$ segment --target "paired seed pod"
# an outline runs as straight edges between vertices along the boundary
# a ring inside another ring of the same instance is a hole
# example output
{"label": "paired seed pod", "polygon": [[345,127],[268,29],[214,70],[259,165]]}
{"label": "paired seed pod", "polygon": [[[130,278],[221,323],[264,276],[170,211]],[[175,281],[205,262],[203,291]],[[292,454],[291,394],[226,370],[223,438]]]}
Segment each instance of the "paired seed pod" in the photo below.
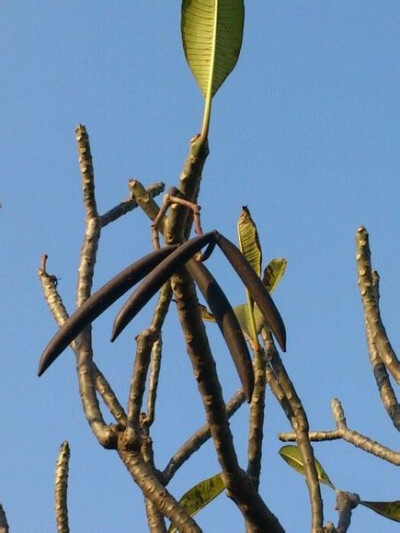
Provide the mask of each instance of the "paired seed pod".
{"label": "paired seed pod", "polygon": [[118,274],[87,299],[68,319],[58,331],[49,343],[43,352],[39,364],[38,374],[40,377],[55,360],[81,332],[84,328],[90,324],[119,298],[146,275],[153,270],[155,266],[177,248],[176,244],[150,253],[141,259],[135,262]]}
{"label": "paired seed pod", "polygon": [[286,331],[278,310],[259,278],[244,256],[236,246],[216,231],[213,231],[194,238],[181,245],[168,246],[149,254],[126,269],[111,280],[89,298],[64,324],[45,349],[40,360],[38,373],[39,377],[81,332],[85,328],[135,284],[144,279],[119,312],[114,322],[112,337],[113,341],[170,277],[180,268],[185,265],[207,301],[219,325],[231,354],[248,400],[250,401],[254,385],[254,376],[251,360],[246,343],[234,312],[221,288],[205,266],[192,259],[204,246],[208,245],[205,255],[217,244],[236,271],[259,308],[282,350],[286,351]]}

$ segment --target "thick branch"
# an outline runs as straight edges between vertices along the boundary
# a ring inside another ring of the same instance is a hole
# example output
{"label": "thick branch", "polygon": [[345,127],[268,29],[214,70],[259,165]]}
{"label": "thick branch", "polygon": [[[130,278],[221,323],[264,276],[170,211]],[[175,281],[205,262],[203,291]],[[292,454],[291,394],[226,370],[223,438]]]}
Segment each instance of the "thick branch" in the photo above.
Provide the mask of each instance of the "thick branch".
{"label": "thick branch", "polygon": [[255,351],[253,364],[254,368],[255,384],[250,406],[249,436],[248,443],[248,463],[247,472],[252,480],[255,487],[258,491],[261,468],[263,434],[265,410],[266,370],[266,359],[264,351],[259,346],[259,350]]}
{"label": "thick branch", "polygon": [[178,530],[184,533],[201,533],[201,530],[195,522],[185,510],[178,503],[159,480],[154,471],[143,459],[140,452],[129,449],[130,445],[125,441],[125,432],[121,432],[118,443],[118,453],[135,482],[140,488],[144,496],[155,505],[158,510],[171,521]]}
{"label": "thick branch", "polygon": [[[196,202],[199,193],[202,171],[209,152],[207,139],[202,139],[198,134],[191,139],[189,153],[185,161],[184,167],[180,177],[179,189],[187,201]],[[164,236],[167,244],[181,243],[188,234],[188,228],[190,224],[189,212],[187,208],[181,205],[174,205],[171,209],[171,213],[168,219]]]}
{"label": "thick branch", "polygon": [[183,270],[178,274],[174,274],[171,284],[177,304],[178,314],[186,341],[186,345],[205,410],[218,460],[221,466],[223,478],[228,494],[235,502],[241,511],[246,521],[258,532],[270,531],[274,532],[283,531],[277,519],[269,510],[259,495],[246,473],[239,467],[223,399],[221,387],[217,376],[215,362],[211,353],[203,322],[201,318],[199,304],[193,282],[187,272]]}

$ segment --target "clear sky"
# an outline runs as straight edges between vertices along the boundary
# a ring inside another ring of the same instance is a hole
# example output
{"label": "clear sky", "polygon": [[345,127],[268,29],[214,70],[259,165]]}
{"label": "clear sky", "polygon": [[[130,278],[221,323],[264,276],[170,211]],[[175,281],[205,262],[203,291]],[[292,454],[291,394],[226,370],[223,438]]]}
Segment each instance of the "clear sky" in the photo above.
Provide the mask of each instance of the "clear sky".
{"label": "clear sky", "polygon": [[[60,278],[59,289],[69,310],[73,310],[77,267],[84,226],[84,215],[74,136],[77,123],[88,126],[94,160],[99,210],[104,212],[128,196],[127,180],[134,176],[146,185],[162,180],[168,187],[177,183],[190,137],[201,129],[203,99],[184,60],[180,37],[180,2],[30,1],[3,0],[0,24],[0,191],[1,287],[0,498],[14,533],[54,531],[53,476],[58,446],[67,439],[71,447],[69,502],[71,532],[146,531],[142,498],[115,453],[100,448],[82,414],[72,353],[68,350],[40,380],[36,375],[39,356],[57,329],[43,298],[36,271],[43,251],[49,255],[48,269]],[[289,268],[274,296],[288,329],[288,352],[283,358],[306,408],[312,429],[331,429],[330,400],[341,398],[350,426],[392,448],[398,448],[398,436],[380,404],[367,356],[362,313],[356,278],[354,236],[360,223],[369,229],[374,263],[381,276],[381,304],[384,323],[395,347],[399,340],[399,276],[400,58],[400,2],[361,0],[306,2],[248,1],[243,48],[237,67],[215,98],[209,138],[211,151],[204,173],[201,197],[203,229],[217,229],[234,241],[241,205],[248,205],[258,225],[265,263],[274,256],[286,256]],[[204,414],[174,315],[167,322],[159,414],[153,432],[157,465],[162,469],[179,445],[204,422]],[[288,532],[308,532],[310,520],[305,482],[279,458],[277,434],[290,428],[272,394],[268,394],[261,492]],[[337,487],[359,493],[363,500],[400,500],[399,474],[394,467],[341,442],[315,444],[316,454]],[[148,219],[138,210],[104,231],[95,281],[96,287],[152,248]],[[135,345],[132,338],[148,323],[150,312],[144,311],[113,346],[107,340],[117,305],[95,324],[96,360],[125,405]],[[206,532],[243,531],[241,519],[233,504],[222,496],[197,516]],[[210,443],[175,478],[170,487],[177,496],[202,479],[219,471]],[[214,325],[208,327],[227,400],[240,384]],[[209,263],[234,305],[246,299],[240,283],[218,252]],[[359,506],[353,514],[354,531],[398,531],[398,526]],[[247,405],[231,420],[240,458],[245,466]],[[324,487],[325,519],[336,522],[333,492]]]}

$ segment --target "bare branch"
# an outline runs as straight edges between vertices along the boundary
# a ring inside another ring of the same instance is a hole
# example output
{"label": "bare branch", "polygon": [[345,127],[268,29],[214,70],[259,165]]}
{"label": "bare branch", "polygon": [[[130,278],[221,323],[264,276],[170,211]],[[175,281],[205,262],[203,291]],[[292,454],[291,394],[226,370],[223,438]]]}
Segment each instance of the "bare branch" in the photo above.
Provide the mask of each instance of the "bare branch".
{"label": "bare branch", "polygon": [[341,435],[342,439],[365,451],[383,459],[397,466],[400,465],[400,452],[395,452],[373,440],[355,431],[348,428],[342,405],[338,399],[334,399],[331,404],[332,412],[337,425],[338,430],[341,431]]}
{"label": "bare branch", "polygon": [[126,426],[127,420],[127,416],[123,408],[111,387],[109,383],[97,366],[93,360],[92,365],[93,377],[95,384],[96,389],[99,394],[115,420],[123,426]]}
{"label": "bare branch", "polygon": [[157,396],[157,392],[159,380],[159,376],[161,368],[162,348],[162,343],[161,336],[154,342],[154,343],[152,348],[150,366],[148,389],[147,412],[146,417],[146,423],[149,427],[153,424],[155,417],[155,409]]}
{"label": "bare branch", "polygon": [[352,510],[359,504],[360,500],[358,495],[342,491],[338,491],[336,497],[336,508],[339,513],[339,520],[337,528],[337,533],[345,533],[349,530],[350,525]]}
{"label": "bare branch", "polygon": [[128,409],[127,440],[132,444],[139,439],[140,415],[148,370],[150,362],[150,357],[155,338],[155,332],[150,328],[141,332],[136,338],[137,344],[137,348],[130,388],[128,404]]}
{"label": "bare branch", "polygon": [[[78,273],[76,305],[78,309],[90,296],[93,283],[94,270],[101,231],[101,224],[96,205],[93,167],[88,135],[84,126],[79,125],[76,130],[76,136],[82,180],[83,196],[87,215],[85,235],[81,251]],[[116,443],[114,432],[106,425],[100,410],[96,392],[93,368],[93,358],[91,326],[87,326],[78,338],[76,354],[79,387],[82,403],[86,418],[92,430],[101,444],[106,447],[114,447]]]}
{"label": "bare branch", "polygon": [[[380,358],[375,345],[369,324],[366,320],[365,324],[367,340],[369,355],[374,375],[382,403],[386,410],[396,429],[400,431],[400,408],[392,385],[385,365]],[[379,275],[377,271],[372,270],[371,275],[372,286],[371,286],[377,306],[379,304]]]}
{"label": "bare branch", "polygon": [[177,304],[178,314],[184,334],[186,345],[205,410],[218,460],[221,466],[224,483],[226,487],[228,496],[232,498],[241,511],[246,521],[250,523],[257,531],[283,531],[277,519],[269,510],[259,495],[246,473],[239,467],[223,399],[221,387],[217,376],[215,362],[210,349],[204,325],[200,313],[195,287],[188,273],[183,270],[172,277],[171,284]]}
{"label": "bare branch", "polygon": [[258,489],[261,469],[262,449],[265,408],[266,373],[266,357],[264,351],[260,348],[254,352],[254,359],[253,363],[255,379],[255,384],[250,406],[249,434],[248,443],[248,463],[247,472],[253,482],[256,489]]}
{"label": "bare branch", "polygon": [[[211,433],[209,425],[205,424],[190,437],[179,449],[172,457],[161,475],[166,484],[170,481],[177,471],[190,457],[194,453],[206,442],[211,438]],[[238,390],[226,405],[226,412],[228,419],[241,407],[245,401],[245,395],[243,390]]]}
{"label": "bare branch", "polygon": [[140,488],[146,499],[153,503],[162,514],[171,520],[171,521],[177,529],[185,533],[202,533],[199,527],[182,506],[177,502],[160,481],[155,473],[153,468],[144,461],[140,452],[131,449],[125,438],[125,432],[119,433],[118,453],[135,482]]}
{"label": "bare branch", "polygon": [[[400,466],[400,452],[394,451],[348,427],[342,405],[338,399],[333,399],[331,405],[333,416],[337,425],[337,429],[330,431],[309,431],[309,437],[311,441],[322,441],[342,439],[351,444],[377,457],[397,466]],[[296,434],[287,432],[279,434],[279,440],[287,442],[296,440]]]}
{"label": "bare branch", "polygon": [[146,424],[149,426],[154,422],[155,414],[155,408],[157,393],[159,375],[161,367],[162,349],[162,336],[161,331],[166,315],[168,311],[172,296],[172,292],[169,281],[163,287],[160,292],[159,299],[152,319],[151,328],[158,333],[158,337],[153,344],[151,356],[147,408]]}
{"label": "bare branch", "polygon": [[66,440],[60,447],[56,465],[55,480],[55,510],[57,529],[57,533],[69,533],[68,514],[67,501],[68,481],[69,465],[70,451],[68,442]]}
{"label": "bare branch", "polygon": [[98,216],[95,195],[94,173],[93,168],[91,151],[89,142],[89,138],[85,126],[79,124],[75,129],[78,153],[78,157],[82,179],[84,202],[88,218],[97,218]]}
{"label": "bare branch", "polygon": [[149,528],[149,533],[167,533],[167,530],[164,518],[159,512],[157,506],[152,502],[145,497],[145,506],[147,521]]}
{"label": "bare branch", "polygon": [[[190,141],[189,153],[185,161],[183,169],[180,176],[179,190],[188,201],[196,202],[201,180],[202,171],[209,152],[207,139],[202,139],[199,135],[195,135]],[[190,227],[192,218],[191,215],[193,213],[184,206],[179,205],[175,205],[171,210],[167,225],[164,233],[164,237],[167,244],[182,242],[187,235]]]}
{"label": "bare branch", "polygon": [[[342,438],[342,430],[329,430],[323,431],[325,430],[317,431],[314,430],[309,432],[310,441],[317,442],[337,440]],[[293,432],[282,432],[278,434],[278,438],[283,442],[296,442],[296,434]]]}
{"label": "bare branch", "polygon": [[374,343],[378,355],[398,384],[400,384],[400,364],[387,336],[380,314],[379,304],[375,295],[374,283],[372,277],[371,258],[368,234],[367,230],[362,226],[358,228],[356,235],[356,253],[358,276],[358,281],[364,312],[365,320],[370,332],[370,341]]}
{"label": "bare branch", "polygon": [[[131,193],[132,197],[137,203],[149,218],[153,221],[155,220],[159,212],[160,208],[149,193],[139,181],[133,179],[129,181],[129,186]],[[165,216],[159,223],[159,230],[163,233],[167,219]]]}
{"label": "bare branch", "polygon": [[[102,215],[100,216],[101,224],[102,228],[111,223],[130,212],[134,209],[138,207],[138,203],[132,196],[130,199],[122,202]],[[163,182],[158,182],[151,185],[145,190],[145,194],[149,195],[151,198],[156,196],[160,194],[164,191],[165,186]],[[131,190],[131,182],[136,180],[129,180],[129,187]]]}
{"label": "bare branch", "polygon": [[323,526],[323,507],[318,476],[314,460],[314,456],[308,433],[309,429],[308,420],[300,399],[286,371],[278,352],[275,347],[271,334],[264,329],[262,333],[268,356],[272,368],[281,389],[285,396],[290,409],[287,413],[292,426],[296,434],[296,441],[302,457],[307,486],[309,491],[312,515],[312,532],[322,532]]}
{"label": "bare branch", "polygon": [[[45,299],[55,320],[60,327],[65,323],[69,316],[57,288],[57,277],[46,272],[47,255],[43,254],[41,261],[41,266],[38,271],[38,275],[42,285]],[[126,415],[109,384],[94,362],[93,363],[93,374],[97,391],[101,395],[104,402],[117,422],[125,423]],[[71,344],[72,350],[76,353],[78,345],[78,340]]]}

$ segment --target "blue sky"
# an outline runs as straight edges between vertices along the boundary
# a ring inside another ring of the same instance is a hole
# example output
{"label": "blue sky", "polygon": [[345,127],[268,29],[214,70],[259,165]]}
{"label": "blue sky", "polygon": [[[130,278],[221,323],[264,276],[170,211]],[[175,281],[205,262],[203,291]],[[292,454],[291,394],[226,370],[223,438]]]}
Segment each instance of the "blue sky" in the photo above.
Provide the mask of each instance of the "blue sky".
{"label": "blue sky", "polygon": [[[0,162],[1,316],[0,409],[3,432],[0,441],[0,497],[14,532],[54,530],[53,505],[53,471],[59,444],[68,439],[71,447],[69,504],[71,531],[146,531],[141,495],[114,453],[101,449],[82,415],[72,354],[67,351],[41,379],[36,377],[38,358],[56,328],[45,303],[36,274],[42,252],[49,254],[48,270],[60,278],[59,289],[69,310],[73,310],[75,283],[84,219],[74,134],[78,122],[88,126],[95,166],[98,206],[103,213],[128,196],[127,180],[134,176],[147,185],[162,180],[169,186],[177,183],[190,137],[201,129],[203,99],[185,63],[180,40],[180,2],[163,2],[35,2],[3,0],[0,24]],[[381,276],[381,308],[386,327],[395,348],[398,341],[399,190],[400,144],[400,34],[398,30],[400,3],[393,1],[286,2],[248,2],[243,47],[237,67],[215,98],[209,138],[211,152],[206,165],[200,198],[203,229],[217,229],[234,241],[241,205],[248,205],[259,229],[265,263],[274,256],[286,256],[289,268],[274,297],[288,328],[288,350],[284,360],[306,408],[312,429],[331,429],[330,400],[336,396],[342,400],[349,426],[395,449],[399,439],[380,403],[367,358],[362,313],[356,278],[354,236],[360,223],[369,229],[374,264]],[[204,422],[203,411],[174,314],[167,322],[159,414],[153,434],[157,464],[162,468],[179,445]],[[271,394],[267,398],[262,493],[288,532],[309,530],[309,513],[305,482],[276,455],[281,444],[275,436],[289,426]],[[360,494],[364,500],[400,500],[400,487],[395,467],[340,442],[315,444],[316,454],[337,486]],[[151,248],[149,221],[137,210],[104,231],[95,282],[97,287]],[[134,350],[133,337],[149,323],[150,311],[145,310],[113,346],[107,341],[116,306],[95,324],[96,360],[125,404]],[[232,503],[222,496],[197,516],[206,532],[242,531],[241,518]],[[219,471],[209,443],[177,476],[169,488],[178,496],[199,480]],[[227,400],[240,384],[217,331],[208,325]],[[217,252],[209,263],[234,305],[245,300],[242,286]],[[353,514],[354,531],[397,531],[398,525],[359,507]],[[231,420],[239,455],[245,465],[247,405]],[[324,488],[326,520],[336,521],[333,492]]]}

